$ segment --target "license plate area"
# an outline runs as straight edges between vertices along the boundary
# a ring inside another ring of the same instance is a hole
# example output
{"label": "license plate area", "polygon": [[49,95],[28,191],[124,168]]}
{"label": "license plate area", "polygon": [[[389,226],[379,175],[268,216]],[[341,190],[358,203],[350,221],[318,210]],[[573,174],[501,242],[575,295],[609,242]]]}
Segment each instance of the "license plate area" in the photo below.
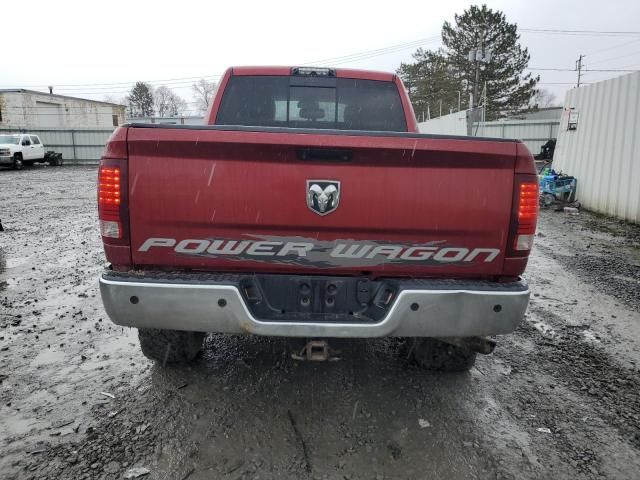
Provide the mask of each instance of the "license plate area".
{"label": "license plate area", "polygon": [[379,321],[386,315],[397,295],[397,286],[389,281],[372,281],[365,277],[292,276],[280,275],[256,275],[243,278],[240,282],[240,290],[250,311],[258,320],[292,322],[323,322],[374,323]]}

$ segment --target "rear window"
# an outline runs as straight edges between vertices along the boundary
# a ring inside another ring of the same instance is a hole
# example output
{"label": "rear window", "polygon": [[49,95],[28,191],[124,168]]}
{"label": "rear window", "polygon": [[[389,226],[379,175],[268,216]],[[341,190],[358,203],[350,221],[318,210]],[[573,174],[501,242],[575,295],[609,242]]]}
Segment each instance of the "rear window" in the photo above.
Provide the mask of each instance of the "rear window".
{"label": "rear window", "polygon": [[342,78],[314,78],[290,76],[232,76],[226,86],[215,124],[223,125],[282,127],[377,131],[389,131],[406,132],[406,124],[400,96],[396,86],[393,82]]}

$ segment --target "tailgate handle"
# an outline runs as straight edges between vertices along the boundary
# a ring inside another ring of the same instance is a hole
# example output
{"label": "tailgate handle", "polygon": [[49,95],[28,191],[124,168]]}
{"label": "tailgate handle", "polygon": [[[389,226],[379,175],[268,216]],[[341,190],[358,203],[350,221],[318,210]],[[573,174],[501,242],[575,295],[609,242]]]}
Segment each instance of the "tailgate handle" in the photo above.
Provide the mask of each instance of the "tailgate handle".
{"label": "tailgate handle", "polygon": [[325,161],[346,162],[351,161],[353,157],[353,152],[349,150],[336,149],[310,148],[296,149],[297,158],[300,160]]}

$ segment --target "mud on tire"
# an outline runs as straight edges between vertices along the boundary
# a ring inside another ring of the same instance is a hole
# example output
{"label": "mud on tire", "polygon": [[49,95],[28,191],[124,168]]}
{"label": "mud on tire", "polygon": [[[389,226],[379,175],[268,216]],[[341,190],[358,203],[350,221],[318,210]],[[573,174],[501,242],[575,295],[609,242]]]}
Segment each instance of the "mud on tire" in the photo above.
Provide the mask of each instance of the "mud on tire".
{"label": "mud on tire", "polygon": [[420,366],[428,370],[446,372],[456,372],[467,371],[471,369],[475,363],[476,353],[467,349],[445,343],[436,339],[430,338],[412,338],[407,340],[407,347],[411,358]]}
{"label": "mud on tire", "polygon": [[141,349],[144,355],[148,358],[156,361],[163,365],[168,364],[183,364],[193,361],[201,351],[205,334],[201,332],[179,331],[173,330],[139,329],[138,334]]}
{"label": "mud on tire", "polygon": [[12,168],[15,170],[20,170],[22,169],[24,164],[22,154],[16,153],[14,157]]}

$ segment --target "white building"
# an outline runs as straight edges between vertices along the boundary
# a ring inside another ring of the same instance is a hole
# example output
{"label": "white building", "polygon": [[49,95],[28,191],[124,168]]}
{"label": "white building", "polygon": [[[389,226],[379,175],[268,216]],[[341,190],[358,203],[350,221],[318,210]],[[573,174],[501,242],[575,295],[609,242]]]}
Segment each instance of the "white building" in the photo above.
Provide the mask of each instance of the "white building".
{"label": "white building", "polygon": [[422,133],[452,135],[518,139],[523,141],[532,154],[537,154],[546,142],[557,137],[563,107],[553,107],[494,121],[484,122],[480,121],[482,114],[481,109],[456,112],[429,120],[418,124],[419,130]]}
{"label": "white building", "polygon": [[577,199],[588,209],[640,223],[640,71],[573,89],[566,94],[563,116],[560,123],[553,163],[553,168],[577,177]]}
{"label": "white building", "polygon": [[23,89],[0,89],[0,128],[25,129],[33,130],[51,128],[63,128],[67,129],[80,128],[104,128],[113,127],[125,123],[125,106],[111,103]]}

